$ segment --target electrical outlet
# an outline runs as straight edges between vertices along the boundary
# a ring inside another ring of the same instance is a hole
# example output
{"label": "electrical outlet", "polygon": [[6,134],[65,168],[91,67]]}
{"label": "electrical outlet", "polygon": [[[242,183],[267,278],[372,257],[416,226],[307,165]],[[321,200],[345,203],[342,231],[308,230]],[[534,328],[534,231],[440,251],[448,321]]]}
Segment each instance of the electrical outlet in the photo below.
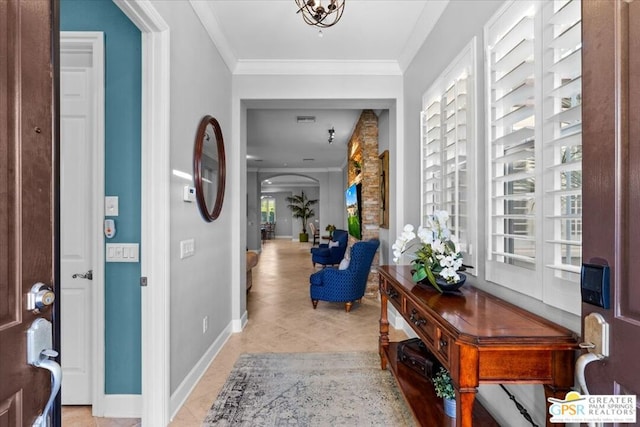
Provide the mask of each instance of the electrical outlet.
{"label": "electrical outlet", "polygon": [[202,325],[202,332],[204,335],[207,331],[208,327],[208,316],[206,316],[203,318]]}

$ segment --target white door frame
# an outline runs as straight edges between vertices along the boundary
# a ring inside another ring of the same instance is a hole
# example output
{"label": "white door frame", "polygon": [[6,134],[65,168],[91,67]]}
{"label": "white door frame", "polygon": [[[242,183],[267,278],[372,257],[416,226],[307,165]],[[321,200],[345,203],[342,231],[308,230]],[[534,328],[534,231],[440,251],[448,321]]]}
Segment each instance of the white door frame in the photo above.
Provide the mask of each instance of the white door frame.
{"label": "white door frame", "polygon": [[142,117],[141,168],[141,276],[148,278],[148,286],[141,289],[142,365],[142,426],[166,426],[169,422],[170,383],[170,340],[169,295],[170,289],[169,188],[170,172],[169,151],[170,49],[170,31],[168,25],[148,0],[112,0],[142,32]]}
{"label": "white door frame", "polygon": [[101,411],[104,397],[104,236],[102,230],[102,224],[104,217],[104,113],[104,32],[74,32],[60,31],[60,53],[66,53],[80,52],[90,54],[92,58],[91,72],[94,91],[90,114],[94,120],[93,133],[91,141],[94,145],[92,149],[92,186],[91,184],[93,215],[91,220],[92,240],[92,256],[91,263],[93,270],[93,280],[87,285],[92,287],[92,299],[91,304],[92,318],[91,359],[90,363],[91,369],[92,389],[91,398],[94,409]]}

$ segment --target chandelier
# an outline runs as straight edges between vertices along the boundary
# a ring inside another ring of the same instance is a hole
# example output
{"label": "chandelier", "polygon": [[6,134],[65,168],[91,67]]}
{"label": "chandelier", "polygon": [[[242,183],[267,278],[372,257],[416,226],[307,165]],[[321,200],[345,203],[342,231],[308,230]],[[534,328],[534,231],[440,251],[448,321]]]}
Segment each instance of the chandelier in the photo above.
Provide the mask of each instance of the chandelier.
{"label": "chandelier", "polygon": [[325,8],[322,4],[322,0],[295,0],[298,7],[297,13],[301,13],[305,22],[310,25],[322,28],[327,28],[336,24],[340,19],[343,13],[345,4],[345,0],[328,0],[329,4]]}

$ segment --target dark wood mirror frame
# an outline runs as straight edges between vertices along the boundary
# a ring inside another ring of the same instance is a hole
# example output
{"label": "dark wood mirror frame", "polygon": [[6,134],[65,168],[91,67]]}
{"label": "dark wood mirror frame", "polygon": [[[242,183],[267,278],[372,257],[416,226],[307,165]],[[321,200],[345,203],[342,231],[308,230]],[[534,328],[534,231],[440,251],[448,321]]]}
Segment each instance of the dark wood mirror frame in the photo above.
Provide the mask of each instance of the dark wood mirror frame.
{"label": "dark wood mirror frame", "polygon": [[[205,221],[210,222],[218,218],[222,208],[225,190],[226,164],[223,135],[218,121],[214,117],[207,115],[200,122],[196,135],[193,160],[194,181],[196,193],[196,198],[199,209],[202,216]],[[213,127],[213,132],[217,149],[218,162],[217,175],[217,190],[215,200],[211,201],[207,201],[204,191],[202,171],[203,171],[203,156],[205,143],[207,126]]]}

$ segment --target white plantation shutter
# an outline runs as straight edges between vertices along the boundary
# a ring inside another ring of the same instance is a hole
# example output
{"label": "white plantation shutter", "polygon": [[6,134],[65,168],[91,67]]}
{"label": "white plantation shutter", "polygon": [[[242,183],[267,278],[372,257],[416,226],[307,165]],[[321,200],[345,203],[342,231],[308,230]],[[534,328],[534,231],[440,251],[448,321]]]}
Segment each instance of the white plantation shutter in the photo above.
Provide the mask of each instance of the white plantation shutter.
{"label": "white plantation shutter", "polygon": [[[582,248],[582,156],[581,133],[581,6],[579,0],[549,2],[543,9],[543,65],[545,76],[543,83],[544,113],[543,135],[544,193],[544,300],[549,299],[562,309],[580,312],[578,288]],[[564,301],[573,296],[575,304]],[[558,294],[568,296],[565,298],[556,298]]]}
{"label": "white plantation shutter", "polygon": [[466,234],[468,229],[467,184],[467,138],[466,134],[467,128],[467,88],[468,79],[467,72],[463,71],[454,81],[445,93],[443,111],[444,115],[443,120],[444,127],[443,132],[443,196],[444,200],[443,207],[451,214],[450,225],[451,231],[464,243],[469,242]]}
{"label": "white plantation shutter", "polygon": [[491,43],[488,49],[489,73],[489,124],[490,184],[489,188],[490,204],[489,244],[488,259],[501,263],[535,270],[536,251],[535,178],[535,118],[534,31],[533,2],[522,1],[511,4],[488,30]]}
{"label": "white plantation shutter", "polygon": [[471,189],[470,182],[474,169],[470,162],[476,132],[474,119],[475,109],[475,82],[473,72],[475,68],[475,39],[473,39],[423,96],[423,109],[421,113],[421,216],[423,225],[429,216],[436,210],[446,210],[451,215],[448,224],[451,231],[460,239],[465,264],[475,266],[477,261],[475,247],[476,232],[469,226],[476,223],[475,186]]}
{"label": "white plantation shutter", "polygon": [[442,201],[441,193],[442,187],[442,152],[441,115],[440,98],[432,101],[421,113],[421,121],[422,161],[422,223],[425,223],[427,217],[440,208]]}
{"label": "white plantation shutter", "polygon": [[490,21],[485,28],[485,47],[487,55],[487,87],[488,183],[488,226],[487,279],[540,299],[549,304],[574,312],[579,311],[577,288],[581,248],[581,126],[580,4],[579,0],[510,1]]}

